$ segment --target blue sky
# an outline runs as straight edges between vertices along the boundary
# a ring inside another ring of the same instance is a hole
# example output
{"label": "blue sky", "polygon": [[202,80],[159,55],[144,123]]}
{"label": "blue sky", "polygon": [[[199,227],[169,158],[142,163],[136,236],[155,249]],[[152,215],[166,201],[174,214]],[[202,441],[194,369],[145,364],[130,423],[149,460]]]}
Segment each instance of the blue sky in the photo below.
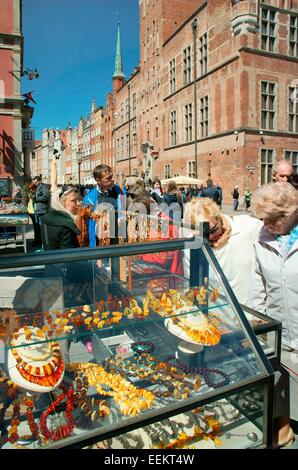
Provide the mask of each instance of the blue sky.
{"label": "blue sky", "polygon": [[104,105],[106,94],[112,90],[112,75],[114,71],[117,34],[117,22],[120,20],[123,69],[127,79],[139,61],[139,0],[23,0],[24,68],[37,69],[40,75],[38,79],[28,80],[27,76],[22,78],[22,93],[34,90],[33,96],[36,102],[32,125],[35,129],[35,138],[40,139],[43,128],[65,128],[70,120],[71,126],[77,126],[80,116],[90,112],[93,95],[97,104]]}

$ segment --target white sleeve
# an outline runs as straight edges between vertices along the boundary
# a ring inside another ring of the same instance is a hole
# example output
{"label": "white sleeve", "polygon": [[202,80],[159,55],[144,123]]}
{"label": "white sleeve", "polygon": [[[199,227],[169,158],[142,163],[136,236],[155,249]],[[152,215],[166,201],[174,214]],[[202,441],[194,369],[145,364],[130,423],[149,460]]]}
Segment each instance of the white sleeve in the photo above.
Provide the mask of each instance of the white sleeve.
{"label": "white sleeve", "polygon": [[257,254],[254,246],[254,258],[252,264],[252,271],[250,293],[250,297],[249,306],[255,310],[261,313],[266,313],[266,300],[267,296],[266,291],[266,281],[262,273],[261,267],[257,258]]}

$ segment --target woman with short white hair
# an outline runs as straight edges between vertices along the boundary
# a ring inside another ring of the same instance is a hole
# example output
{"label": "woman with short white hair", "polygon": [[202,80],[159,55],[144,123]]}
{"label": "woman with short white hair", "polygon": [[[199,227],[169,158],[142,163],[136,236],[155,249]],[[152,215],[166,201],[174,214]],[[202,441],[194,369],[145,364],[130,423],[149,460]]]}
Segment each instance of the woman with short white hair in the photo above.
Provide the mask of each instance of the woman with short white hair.
{"label": "woman with short white hair", "polygon": [[[239,302],[250,307],[250,287],[252,274],[253,245],[257,238],[262,226],[261,221],[246,214],[231,217],[222,213],[218,204],[209,198],[194,198],[185,207],[184,223],[197,227],[200,222],[206,221],[210,223],[209,242],[218,261],[223,271]],[[189,250],[185,250],[185,275],[189,274]]]}
{"label": "woman with short white hair", "polygon": [[[257,276],[261,279],[262,283],[252,284],[252,307],[282,322],[282,362],[297,380],[298,368],[297,364],[298,360],[298,193],[288,182],[276,182],[263,186],[252,195],[252,211],[255,216],[264,220],[264,226],[260,232],[258,240],[255,245],[255,258],[254,269]],[[297,410],[298,386],[293,387],[294,383],[290,381],[290,394],[291,404],[296,402],[295,407],[291,408],[291,417],[297,420],[298,416]],[[280,439],[285,441],[293,439],[293,435],[285,421],[285,431]],[[280,417],[286,414],[279,414]]]}

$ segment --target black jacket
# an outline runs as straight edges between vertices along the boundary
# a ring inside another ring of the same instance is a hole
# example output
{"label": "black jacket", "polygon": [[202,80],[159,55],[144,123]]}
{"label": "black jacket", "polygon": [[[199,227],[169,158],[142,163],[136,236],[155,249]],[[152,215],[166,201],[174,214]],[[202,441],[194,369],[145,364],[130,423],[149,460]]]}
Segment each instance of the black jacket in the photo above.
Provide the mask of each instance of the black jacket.
{"label": "black jacket", "polygon": [[[175,217],[176,219],[178,214],[181,214],[181,220],[183,217],[183,207],[182,198],[176,194],[170,193],[164,193],[163,196],[161,203],[165,203],[169,206],[173,205],[172,208],[174,210],[170,210],[170,212],[177,212],[176,216]],[[170,218],[173,218],[173,215],[170,215]]]}
{"label": "black jacket", "polygon": [[60,249],[75,248],[79,246],[77,237],[80,233],[80,230],[78,229],[70,215],[61,211],[58,211],[54,209],[49,209],[48,213],[40,217],[42,226],[42,239],[45,250],[56,249]]}
{"label": "black jacket", "polygon": [[37,188],[34,198],[35,206],[35,213],[38,215],[42,215],[47,213],[49,208],[51,196],[50,189],[49,185],[45,184],[46,183],[41,183]]}

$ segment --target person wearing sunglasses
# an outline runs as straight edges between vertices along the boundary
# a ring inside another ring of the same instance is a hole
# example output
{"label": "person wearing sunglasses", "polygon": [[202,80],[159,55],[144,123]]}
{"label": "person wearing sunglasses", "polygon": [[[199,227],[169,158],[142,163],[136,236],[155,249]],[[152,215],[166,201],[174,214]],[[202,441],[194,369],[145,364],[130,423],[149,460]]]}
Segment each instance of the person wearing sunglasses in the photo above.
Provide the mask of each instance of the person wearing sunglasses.
{"label": "person wearing sunglasses", "polygon": [[[221,212],[218,204],[209,198],[195,198],[185,205],[185,214],[183,222],[198,228],[200,222],[207,221],[210,227],[209,236],[209,242],[219,263],[225,274],[239,302],[250,307],[250,287],[252,272],[253,245],[257,238],[262,226],[261,221],[248,215],[238,215],[231,217]],[[185,261],[184,265],[186,276],[189,271],[189,250],[185,250]]]}

